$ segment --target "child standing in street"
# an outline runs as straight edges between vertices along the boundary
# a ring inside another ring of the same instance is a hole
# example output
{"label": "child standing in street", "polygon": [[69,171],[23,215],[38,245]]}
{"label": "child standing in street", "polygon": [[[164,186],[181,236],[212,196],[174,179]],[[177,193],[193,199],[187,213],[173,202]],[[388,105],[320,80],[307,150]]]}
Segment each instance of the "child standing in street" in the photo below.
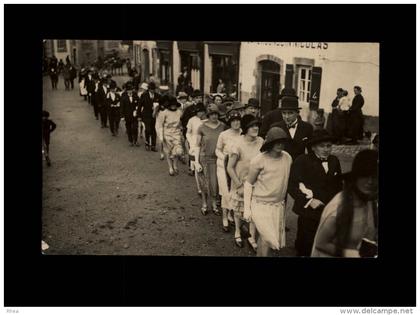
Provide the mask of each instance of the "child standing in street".
{"label": "child standing in street", "polygon": [[56,124],[51,120],[49,119],[49,115],[50,115],[48,111],[43,111],[42,116],[42,151],[46,161],[47,161],[47,166],[51,166],[51,162],[49,157],[49,153],[50,135],[56,128]]}

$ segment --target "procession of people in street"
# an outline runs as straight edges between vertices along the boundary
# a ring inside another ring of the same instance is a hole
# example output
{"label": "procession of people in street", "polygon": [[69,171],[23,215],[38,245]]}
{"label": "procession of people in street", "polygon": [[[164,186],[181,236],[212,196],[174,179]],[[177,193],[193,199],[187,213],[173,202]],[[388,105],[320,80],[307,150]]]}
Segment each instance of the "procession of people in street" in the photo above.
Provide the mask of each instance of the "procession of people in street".
{"label": "procession of people in street", "polygon": [[[300,114],[299,99],[294,89],[284,88],[279,95],[279,107],[261,116],[259,100],[251,97],[245,104],[224,92],[224,82],[219,80],[216,94],[209,96],[187,83],[184,72],[179,78],[175,91],[152,80],[145,81],[131,70],[132,78],[119,87],[109,71],[91,66],[79,70],[79,94],[92,108],[92,121],[98,123],[98,128],[109,129],[111,138],[122,136],[121,125],[123,121],[128,146],[143,148],[151,154],[159,152],[155,159],[166,160],[168,166],[161,169],[169,176],[178,176],[181,171],[180,164],[185,164],[202,202],[197,215],[220,215],[220,229],[226,233],[232,233],[231,240],[232,246],[244,247],[245,241],[257,256],[272,256],[287,245],[286,204],[293,203],[293,211],[298,217],[295,247],[297,257],[377,257],[377,241],[378,139],[376,135],[373,149],[360,151],[354,159],[351,172],[343,174],[339,159],[331,153],[334,144],[356,144],[363,136],[363,119],[362,108],[364,103],[361,86],[354,86],[355,97],[350,99],[347,91],[338,88],[331,116],[332,132],[326,131],[323,111],[319,111],[319,119],[312,124],[303,120]],[[66,90],[74,89],[74,80],[77,76],[76,67],[67,60],[65,64],[52,59],[48,68],[53,90],[57,89],[59,74],[63,75]],[[43,111],[43,146],[49,167],[49,134],[57,127]]]}

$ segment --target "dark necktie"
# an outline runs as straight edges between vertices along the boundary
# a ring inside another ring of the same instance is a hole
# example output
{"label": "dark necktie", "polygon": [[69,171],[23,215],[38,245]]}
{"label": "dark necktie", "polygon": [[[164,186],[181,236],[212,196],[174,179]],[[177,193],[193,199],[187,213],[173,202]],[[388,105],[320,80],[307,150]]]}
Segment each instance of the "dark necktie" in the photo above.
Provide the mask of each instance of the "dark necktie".
{"label": "dark necktie", "polygon": [[297,122],[293,123],[295,124],[288,125],[288,129],[292,129],[296,128],[297,124]]}

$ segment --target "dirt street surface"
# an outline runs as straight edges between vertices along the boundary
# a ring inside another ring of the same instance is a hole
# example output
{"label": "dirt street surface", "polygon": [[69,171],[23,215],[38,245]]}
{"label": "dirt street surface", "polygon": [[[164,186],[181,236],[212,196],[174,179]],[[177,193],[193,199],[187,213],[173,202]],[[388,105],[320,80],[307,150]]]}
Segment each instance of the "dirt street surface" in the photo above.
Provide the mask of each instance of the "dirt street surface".
{"label": "dirt street surface", "polygon": [[[159,160],[159,154],[155,152],[146,152],[142,138],[140,147],[130,147],[125,132],[124,120],[120,123],[119,137],[112,137],[109,129],[101,129],[99,121],[95,120],[92,106],[80,96],[77,83],[73,91],[65,91],[62,76],[59,81],[58,90],[52,91],[49,78],[45,76],[43,90],[44,109],[50,111],[50,117],[57,125],[57,129],[52,133],[50,147],[51,167],[47,167],[44,160],[43,169],[43,240],[47,242],[50,248],[44,254],[79,255],[188,255],[211,256],[255,256],[247,244],[241,249],[235,246],[232,227],[230,233],[223,233],[221,217],[210,214],[203,217],[200,212],[200,199],[196,191],[194,177],[188,176],[186,165],[181,165],[179,176],[169,177],[167,163]],[[287,248],[280,251],[279,256],[294,256],[293,244],[296,232],[296,217],[288,208],[287,215]],[[335,147],[334,152],[341,158],[343,170],[348,170],[357,147]],[[114,77],[120,87],[127,77]]]}

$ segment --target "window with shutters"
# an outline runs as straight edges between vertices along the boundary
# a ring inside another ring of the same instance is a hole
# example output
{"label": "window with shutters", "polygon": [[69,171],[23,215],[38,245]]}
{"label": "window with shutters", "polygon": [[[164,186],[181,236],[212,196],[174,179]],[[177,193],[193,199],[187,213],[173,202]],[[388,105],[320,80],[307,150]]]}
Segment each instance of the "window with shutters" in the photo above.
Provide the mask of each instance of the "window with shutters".
{"label": "window with shutters", "polygon": [[67,52],[67,41],[65,40],[57,40],[57,52]]}
{"label": "window with shutters", "polygon": [[300,66],[298,69],[298,92],[299,100],[306,103],[309,103],[310,99],[311,85],[312,73],[312,69],[313,68],[309,67]]}

